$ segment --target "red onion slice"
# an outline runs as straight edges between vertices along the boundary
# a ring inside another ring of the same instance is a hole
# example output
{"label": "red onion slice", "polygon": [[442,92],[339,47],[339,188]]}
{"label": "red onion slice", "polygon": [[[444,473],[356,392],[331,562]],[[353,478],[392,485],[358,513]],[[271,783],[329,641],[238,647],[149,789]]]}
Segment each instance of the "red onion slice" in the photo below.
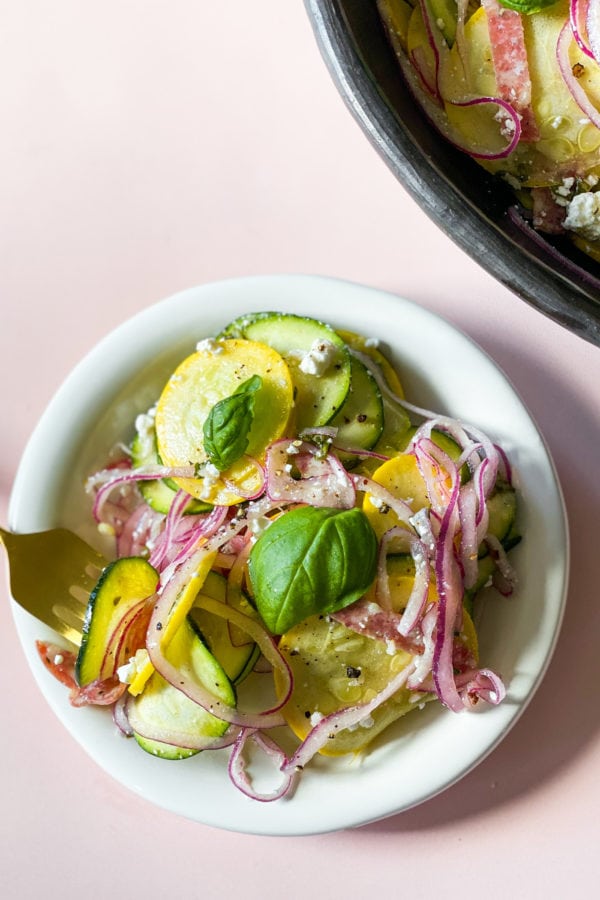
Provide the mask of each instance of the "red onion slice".
{"label": "red onion slice", "polygon": [[569,15],[570,23],[573,36],[576,42],[584,54],[593,59],[594,55],[587,42],[587,18],[589,10],[589,0],[570,0]]}
{"label": "red onion slice", "polygon": [[126,709],[129,695],[128,696],[125,692],[115,703],[112,710],[114,723],[123,736],[130,737],[133,735],[133,729],[130,724],[127,715]]}
{"label": "red onion slice", "polygon": [[[336,456],[330,452],[324,457],[318,457],[318,448],[308,442],[285,439],[274,442],[268,449],[266,457],[267,495],[271,500],[287,503],[307,503],[316,507],[351,508],[355,503],[355,492],[352,479]],[[293,467],[300,473],[299,479],[293,476]]]}
{"label": "red onion slice", "polygon": [[[235,742],[230,757],[228,769],[231,781],[239,790],[251,799],[261,802],[272,802],[280,799],[289,793],[294,784],[296,777],[296,772],[286,772],[281,780],[282,772],[288,760],[286,755],[280,747],[268,736],[257,730],[245,728],[240,733]],[[257,790],[248,776],[244,754],[249,742],[254,743],[275,766],[280,778],[280,785],[268,793],[265,793]]]}
{"label": "red onion slice", "polygon": [[573,72],[573,67],[570,60],[569,51],[573,38],[570,23],[567,21],[561,30],[557,43],[556,54],[559,67],[564,81],[574,100],[582,111],[596,127],[600,129],[600,112],[591,101]]}
{"label": "red onion slice", "polygon": [[581,13],[585,16],[585,21],[586,29],[591,51],[591,55],[600,65],[600,5],[599,0],[587,0],[587,12],[583,3],[584,8]]}
{"label": "red onion slice", "polygon": [[451,500],[443,517],[440,529],[435,563],[436,581],[439,594],[436,639],[432,671],[437,694],[441,702],[451,710],[458,711],[462,708],[462,701],[456,689],[452,664],[454,633],[456,628],[458,616],[462,609],[462,583],[454,553],[454,541],[459,527],[458,508],[458,498],[459,488],[457,480],[454,485]]}

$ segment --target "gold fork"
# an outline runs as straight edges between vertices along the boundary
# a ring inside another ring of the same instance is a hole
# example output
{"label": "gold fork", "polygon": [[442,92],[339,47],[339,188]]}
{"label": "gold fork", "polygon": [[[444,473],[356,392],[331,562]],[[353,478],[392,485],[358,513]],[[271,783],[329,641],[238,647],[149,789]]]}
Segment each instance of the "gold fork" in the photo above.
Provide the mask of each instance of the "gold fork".
{"label": "gold fork", "polygon": [[59,528],[37,533],[17,534],[0,528],[0,541],[4,543],[8,558],[11,593],[16,602],[27,611],[77,646],[81,643],[82,629],[89,596],[107,562],[105,558],[74,533],[64,528]]}

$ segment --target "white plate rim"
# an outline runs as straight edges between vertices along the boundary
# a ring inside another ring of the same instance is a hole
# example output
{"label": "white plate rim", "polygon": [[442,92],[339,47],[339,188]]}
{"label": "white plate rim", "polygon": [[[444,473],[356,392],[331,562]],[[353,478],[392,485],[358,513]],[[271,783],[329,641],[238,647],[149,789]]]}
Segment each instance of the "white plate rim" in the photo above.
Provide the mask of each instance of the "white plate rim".
{"label": "white plate rim", "polygon": [[[206,753],[185,762],[169,763],[153,759],[115,733],[102,710],[72,710],[64,689],[47,676],[33,648],[35,639],[52,636],[13,602],[13,613],[24,652],[42,693],[64,726],[98,764],[116,780],[158,806],[210,826],[253,834],[296,836],[321,833],[362,825],[412,808],[451,786],[481,762],[498,744],[523,713],[547,670],[562,625],[569,572],[568,528],[565,506],[555,467],[542,435],[512,385],[492,360],[472,340],[433,312],[391,293],[342,280],[308,275],[276,275],[239,278],[206,284],[179,293],[141,311],[102,339],[80,362],[57,391],[30,438],[17,473],[9,506],[9,526],[16,531],[33,531],[60,524],[74,525],[59,514],[50,478],[70,464],[73,441],[82,442],[93,410],[105,408],[148,358],[181,345],[191,352],[197,342],[242,313],[268,309],[304,313],[388,342],[395,356],[409,365],[408,382],[416,377],[420,391],[440,394],[442,410],[492,428],[492,436],[503,441],[532,480],[522,487],[527,500],[528,526],[521,562],[544,549],[554,551],[544,580],[532,602],[527,575],[528,599],[539,619],[539,629],[531,633],[531,610],[521,616],[528,626],[526,646],[516,648],[507,701],[499,707],[457,717],[445,711],[428,717],[426,725],[410,729],[403,724],[396,736],[378,746],[361,765],[320,760],[306,772],[294,797],[273,803],[257,803],[242,796],[229,784],[222,752]],[[437,763],[433,747],[441,739],[455,755],[450,765]],[[495,413],[480,399],[487,392],[495,397]],[[492,612],[496,627],[505,627],[501,614]],[[430,379],[431,359],[435,359],[436,379]],[[46,493],[39,491],[40,480],[50,485]],[[419,404],[425,399],[408,395]],[[66,427],[57,434],[60,420]]]}

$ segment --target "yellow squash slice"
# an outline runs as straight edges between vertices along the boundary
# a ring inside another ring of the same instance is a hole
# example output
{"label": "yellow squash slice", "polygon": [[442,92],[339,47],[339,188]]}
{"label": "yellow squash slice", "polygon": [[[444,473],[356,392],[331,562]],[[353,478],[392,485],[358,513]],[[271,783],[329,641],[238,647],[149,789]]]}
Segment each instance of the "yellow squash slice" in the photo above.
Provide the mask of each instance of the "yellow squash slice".
{"label": "yellow squash slice", "polygon": [[182,362],[168,381],[159,400],[156,413],[156,432],[159,455],[166,466],[203,466],[208,460],[204,447],[203,427],[212,408],[217,402],[230,396],[253,375],[260,375],[263,384],[255,396],[254,418],[245,455],[219,476],[173,479],[179,486],[198,499],[221,505],[234,505],[260,486],[262,476],[252,459],[263,461],[266,447],[284,434],[293,405],[293,388],[288,367],[280,355],[265,344],[246,340],[231,339],[197,351]]}

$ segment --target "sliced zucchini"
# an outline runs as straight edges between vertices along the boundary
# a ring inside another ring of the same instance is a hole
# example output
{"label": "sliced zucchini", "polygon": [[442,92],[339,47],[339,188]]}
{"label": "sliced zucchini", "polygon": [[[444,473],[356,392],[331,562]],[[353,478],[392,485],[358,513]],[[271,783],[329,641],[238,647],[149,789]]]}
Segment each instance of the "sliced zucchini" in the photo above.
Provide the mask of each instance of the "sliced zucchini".
{"label": "sliced zucchini", "polygon": [[[150,481],[140,481],[138,487],[145,501],[151,508],[160,513],[167,514],[174,499],[177,486],[172,479],[159,479]],[[158,453],[155,430],[149,436],[137,434],[131,446],[132,464],[134,468],[150,465],[160,465],[162,462]],[[186,508],[185,514],[195,514],[211,510],[213,505],[190,497],[190,502]]]}
{"label": "sliced zucchini", "polygon": [[[335,442],[340,448],[369,450],[376,444],[383,430],[383,401],[376,381],[363,363],[351,356],[351,382],[349,391],[342,407],[332,420],[330,424],[338,429]],[[357,457],[341,451],[340,456],[346,465],[350,466],[356,463]]]}
{"label": "sliced zucchini", "polygon": [[[324,425],[330,422],[344,403],[350,387],[351,374],[349,353],[344,341],[330,326],[312,318],[280,313],[261,313],[240,317],[228,325],[220,335],[224,337],[241,337],[268,345],[282,356],[290,369],[295,393],[295,416],[297,429]],[[321,362],[316,357],[319,345],[323,348]]]}
{"label": "sliced zucchini", "polygon": [[[400,404],[394,401],[387,392],[383,391],[382,395],[383,413],[383,428],[377,442],[373,447],[385,455],[391,455],[405,446],[404,435],[410,427],[410,420],[406,412]],[[339,331],[340,336],[344,339],[350,349],[360,352],[366,360],[365,364],[371,373],[376,370],[391,392],[398,397],[404,397],[403,388],[397,373],[393,366],[379,348],[363,336],[347,331]],[[373,362],[372,367],[369,360]]]}
{"label": "sliced zucchini", "polygon": [[472,616],[474,602],[478,593],[489,584],[495,570],[495,563],[489,554],[478,560],[478,572],[476,580],[473,586],[465,591],[464,598],[464,606]]}
{"label": "sliced zucchini", "polygon": [[[503,544],[514,529],[517,510],[517,500],[516,493],[512,487],[503,485],[490,496],[487,502],[489,517],[488,532],[497,538]],[[479,556],[484,557],[488,551],[484,541],[479,551]]]}
{"label": "sliced zucchini", "polygon": [[[158,672],[154,672],[142,693],[130,701],[128,715],[137,743],[147,752],[165,759],[180,759],[187,758],[199,752],[198,743],[208,747],[228,729],[228,723],[214,716],[166,681]],[[236,698],[235,691],[225,672],[188,621],[184,620],[172,639],[166,652],[167,659],[181,671],[191,675],[213,694],[229,706],[235,706]],[[143,735],[170,731],[182,745],[166,743]],[[185,746],[188,738],[192,747]]]}
{"label": "sliced zucchini", "polygon": [[162,759],[173,760],[187,759],[198,754],[199,750],[179,747],[173,745],[143,737],[134,731],[133,736],[140,747],[148,753]]}
{"label": "sliced zucchini", "polygon": [[[223,668],[227,676],[234,684],[238,684],[250,673],[260,654],[260,649],[246,634],[223,618],[215,616],[203,609],[198,605],[194,605],[188,614],[188,618],[202,639]],[[223,576],[211,571],[207,577],[200,593],[220,602],[227,603],[227,581]],[[230,601],[233,608],[258,620],[255,610],[247,599],[236,601],[234,597]],[[196,604],[202,602],[197,599]]]}
{"label": "sliced zucchini", "polygon": [[[85,686],[100,677],[107,677],[109,673],[106,668],[106,654],[111,637],[127,613],[143,600],[149,597],[155,592],[158,582],[158,575],[155,569],[142,557],[124,557],[112,562],[105,568],[90,595],[86,611],[82,635],[82,639],[75,666],[75,676],[79,686]],[[118,665],[118,660],[112,659],[112,669]],[[133,654],[137,648],[131,648]]]}

